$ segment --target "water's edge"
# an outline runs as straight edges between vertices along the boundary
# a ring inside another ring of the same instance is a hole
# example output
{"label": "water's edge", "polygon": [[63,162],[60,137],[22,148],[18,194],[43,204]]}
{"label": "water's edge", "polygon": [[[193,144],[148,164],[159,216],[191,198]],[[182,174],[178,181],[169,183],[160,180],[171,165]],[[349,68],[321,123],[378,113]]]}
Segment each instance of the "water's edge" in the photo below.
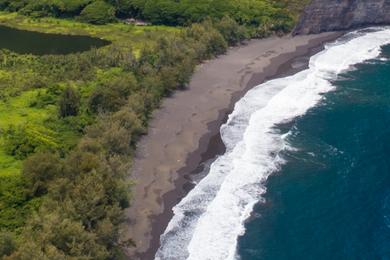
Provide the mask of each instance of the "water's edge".
{"label": "water's edge", "polygon": [[[269,80],[294,74],[307,68],[310,57],[323,50],[324,43],[333,41],[343,35],[344,31],[325,35],[309,41],[308,45],[297,48],[293,53],[283,54],[273,59],[270,66],[264,71],[253,74],[248,81],[244,90],[234,93],[228,108],[221,110],[217,120],[208,123],[209,132],[201,138],[197,150],[187,156],[186,167],[179,170],[179,178],[175,180],[175,185],[176,189],[165,194],[162,198],[165,208],[164,212],[161,215],[154,217],[152,226],[153,238],[149,250],[137,256],[141,259],[154,259],[155,254],[160,244],[160,236],[164,231],[173,214],[172,209],[194,186],[192,180],[193,176],[199,175],[203,170],[204,163],[209,163],[217,156],[225,153],[225,147],[222,141],[220,133],[220,126],[227,121],[228,116],[233,110],[235,103],[248,91],[255,86]],[[272,64],[279,64],[274,67]]]}
{"label": "water's edge", "polygon": [[[388,42],[388,39],[381,39],[377,42],[366,35],[374,35],[381,38],[381,32],[373,33],[355,33],[351,40],[346,38],[345,42],[336,44],[319,55],[312,56],[310,69],[298,73],[291,77],[283,78],[265,83],[249,92],[259,91],[264,95],[270,95],[272,102],[270,106],[269,99],[253,100],[242,98],[236,107],[227,124],[220,129],[223,133],[228,152],[214,163],[214,175],[206,177],[213,180],[202,186],[198,185],[181,203],[175,207],[176,214],[162,238],[163,246],[157,254],[157,258],[164,259],[182,259],[186,258],[195,259],[230,259],[235,257],[235,245],[234,240],[243,232],[241,224],[247,219],[254,204],[261,200],[261,194],[265,192],[265,188],[260,185],[282,162],[277,156],[278,152],[288,146],[283,142],[284,137],[271,131],[274,125],[304,114],[310,108],[316,105],[321,99],[321,93],[333,90],[329,80],[353,65],[378,55],[378,48]],[[251,180],[247,183],[236,179],[228,179],[228,183],[223,183],[224,179],[230,177],[229,172],[237,170],[238,165],[230,163],[238,160],[240,168],[246,167],[244,179]],[[351,49],[358,42],[358,38],[366,48],[359,52],[357,56],[347,57],[338,52],[345,51],[342,47],[349,44]],[[281,92],[289,98],[294,97],[303,104],[296,104],[291,108],[280,107],[279,103],[284,101],[284,95],[280,96]],[[256,143],[269,149],[262,152],[248,153],[248,149],[256,149]],[[307,81],[306,88],[296,89],[290,79],[301,83]],[[231,210],[223,221],[215,221],[219,214],[224,214],[225,209]],[[251,137],[250,132],[258,134],[263,132],[264,138],[260,141]],[[212,228],[215,232],[213,237],[208,236],[207,230]],[[260,166],[255,163],[268,160],[269,164]],[[249,116],[244,113],[247,108],[253,106]],[[255,174],[260,169],[255,167],[265,168],[261,175]],[[183,241],[188,244],[189,252],[183,247]],[[184,229],[194,231],[190,234],[181,232]],[[238,187],[232,186],[231,181],[240,183]],[[252,141],[242,143],[243,138]],[[223,188],[225,191],[224,196],[220,195]],[[246,187],[244,194],[240,187]],[[236,202],[237,196],[243,200]],[[195,215],[196,223],[192,222]],[[239,218],[241,223],[235,223]],[[244,111],[241,115],[239,110]],[[258,113],[259,109],[264,111]],[[280,109],[280,114],[276,113]],[[207,181],[203,179],[201,183]],[[203,250],[198,250],[200,246]],[[251,118],[255,115],[255,119]]]}

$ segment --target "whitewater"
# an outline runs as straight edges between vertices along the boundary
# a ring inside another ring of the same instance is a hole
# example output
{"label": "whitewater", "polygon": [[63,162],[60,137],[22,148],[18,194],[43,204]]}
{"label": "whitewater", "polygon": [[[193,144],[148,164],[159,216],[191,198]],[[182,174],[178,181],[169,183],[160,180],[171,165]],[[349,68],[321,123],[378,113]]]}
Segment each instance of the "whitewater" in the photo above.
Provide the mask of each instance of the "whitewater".
{"label": "whitewater", "polygon": [[236,259],[240,257],[236,253],[238,237],[245,233],[244,223],[250,216],[255,204],[262,201],[262,196],[266,191],[265,182],[270,174],[278,170],[284,161],[280,154],[283,150],[295,148],[289,146],[287,139],[288,133],[282,133],[275,127],[281,124],[287,123],[303,115],[321,101],[324,93],[334,90],[332,83],[340,73],[352,68],[356,64],[378,57],[381,51],[381,46],[390,44],[390,28],[383,27],[363,30],[349,33],[333,43],[326,45],[323,51],[312,57],[309,62],[309,68],[292,76],[269,81],[251,89],[245,96],[236,103],[234,110],[229,116],[227,123],[221,127],[221,135],[227,151],[215,160],[210,167],[209,173],[196,185],[180,203],[173,208],[174,215],[160,239],[161,245],[156,255],[157,260],[173,259],[177,260],[182,259],[201,260]]}

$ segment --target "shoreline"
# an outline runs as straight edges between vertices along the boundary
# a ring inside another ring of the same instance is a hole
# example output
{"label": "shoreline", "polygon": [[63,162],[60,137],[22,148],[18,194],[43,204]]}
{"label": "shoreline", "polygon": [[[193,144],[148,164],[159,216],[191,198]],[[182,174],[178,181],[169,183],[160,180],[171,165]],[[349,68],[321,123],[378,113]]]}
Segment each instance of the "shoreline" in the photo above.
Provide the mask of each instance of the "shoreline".
{"label": "shoreline", "polygon": [[[208,161],[223,153],[225,148],[220,137],[220,127],[226,120],[238,100],[250,89],[268,80],[294,74],[306,68],[310,57],[323,49],[323,44],[336,39],[344,33],[325,33],[319,35],[299,36],[295,37],[287,36],[279,38],[275,37],[250,41],[245,45],[229,49],[228,53],[199,66],[194,74],[188,89],[176,93],[171,97],[165,100],[160,110],[156,111],[149,130],[152,134],[143,137],[137,150],[134,162],[133,175],[138,181],[134,188],[135,202],[128,212],[129,222],[128,237],[136,237],[135,242],[139,248],[128,250],[128,255],[135,259],[153,259],[159,245],[160,236],[164,231],[173,214],[172,209],[189,191],[193,186],[190,177],[201,172],[203,162]],[[184,123],[178,123],[182,129],[174,134],[165,124],[176,123],[174,113],[185,113],[182,118],[191,115],[184,111],[188,104],[184,103],[192,100],[197,110],[197,99],[206,99],[205,106],[214,100],[209,97],[210,89],[217,91],[223,88],[223,102],[211,106],[217,114],[203,116],[202,126],[196,134],[186,136],[193,139],[192,143],[187,142],[186,137],[176,140],[175,136],[184,135],[193,128],[194,122]],[[195,100],[185,98],[182,93],[193,94]],[[176,103],[179,107],[182,100],[183,110],[178,112]],[[160,162],[155,157],[161,157],[166,160]],[[169,151],[168,147],[173,145],[174,151]],[[163,162],[163,169],[159,168]],[[215,81],[219,78],[222,82]],[[153,189],[153,193],[147,192]],[[164,152],[164,156],[159,155]]]}

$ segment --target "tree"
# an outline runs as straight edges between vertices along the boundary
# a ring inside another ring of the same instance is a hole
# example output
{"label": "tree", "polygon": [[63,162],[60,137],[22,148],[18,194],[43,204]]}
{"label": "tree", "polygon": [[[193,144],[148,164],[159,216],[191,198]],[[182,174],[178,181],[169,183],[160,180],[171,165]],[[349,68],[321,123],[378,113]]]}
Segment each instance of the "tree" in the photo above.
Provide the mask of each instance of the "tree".
{"label": "tree", "polygon": [[157,24],[176,25],[181,24],[184,19],[181,16],[180,5],[177,1],[165,0],[159,0],[157,1],[146,1],[143,12],[144,16],[153,23]]}
{"label": "tree", "polygon": [[82,10],[90,1],[88,0],[62,0],[60,4],[59,3],[61,14],[61,16],[74,16],[79,15]]}
{"label": "tree", "polygon": [[70,116],[75,116],[79,113],[80,101],[80,96],[78,92],[75,88],[68,86],[64,90],[59,102],[59,113],[62,118]]}
{"label": "tree", "polygon": [[91,95],[89,99],[89,110],[94,113],[101,112],[114,112],[119,110],[122,106],[126,104],[127,98],[131,92],[137,85],[135,78],[130,74],[125,74],[127,75],[108,77],[105,81],[100,83],[96,88]]}
{"label": "tree", "polygon": [[0,258],[10,255],[15,249],[16,247],[13,236],[10,233],[6,232],[0,232]]}
{"label": "tree", "polygon": [[112,119],[121,127],[122,127],[131,133],[132,137],[136,137],[144,133],[145,131],[144,126],[143,128],[142,122],[138,117],[136,113],[129,108],[126,107],[112,115]]}
{"label": "tree", "polygon": [[208,19],[200,24],[194,24],[187,29],[186,33],[189,38],[196,42],[196,45],[203,45],[204,48],[197,48],[202,49],[203,53],[199,54],[201,60],[213,57],[213,56],[223,54],[227,49],[228,45],[221,33],[214,28],[212,21]]}
{"label": "tree", "polygon": [[21,238],[22,244],[15,253],[11,254],[11,259],[109,259],[109,254],[105,246],[98,242],[95,234],[87,231],[80,222],[67,217],[59,210],[53,210],[42,207],[36,215],[30,220],[23,233]]}
{"label": "tree", "polygon": [[79,18],[81,21],[90,23],[95,24],[104,24],[109,23],[115,21],[115,8],[111,5],[102,0],[98,0],[98,1],[93,2],[85,7],[80,14]]}
{"label": "tree", "polygon": [[135,6],[133,5],[132,0],[108,0],[108,2],[114,6],[116,10],[116,15],[119,17],[123,17],[136,16],[137,14],[137,10]]}
{"label": "tree", "polygon": [[118,123],[114,122],[115,123],[110,123],[107,127],[102,138],[102,142],[104,147],[108,152],[110,154],[117,154],[124,155],[129,153],[131,146],[131,133],[125,128],[119,125]]}
{"label": "tree", "polygon": [[56,177],[60,176],[62,172],[62,163],[58,156],[51,153],[38,153],[31,156],[24,162],[23,167],[22,173],[24,178],[26,179],[28,188],[30,193],[35,196],[39,196],[46,193],[50,182]]}

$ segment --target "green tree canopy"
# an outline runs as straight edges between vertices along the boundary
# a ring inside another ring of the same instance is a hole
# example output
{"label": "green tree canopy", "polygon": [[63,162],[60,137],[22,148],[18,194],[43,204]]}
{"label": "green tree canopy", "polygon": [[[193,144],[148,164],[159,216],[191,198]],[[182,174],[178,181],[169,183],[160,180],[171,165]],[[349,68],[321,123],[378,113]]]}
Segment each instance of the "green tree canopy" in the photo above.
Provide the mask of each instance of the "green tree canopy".
{"label": "green tree canopy", "polygon": [[104,24],[115,21],[115,8],[111,5],[102,0],[98,0],[98,1],[93,2],[85,7],[80,14],[79,19],[82,21],[94,24]]}
{"label": "green tree canopy", "polygon": [[78,92],[75,88],[68,86],[64,90],[59,102],[59,111],[60,117],[76,116],[78,114],[80,105],[80,96]]}

